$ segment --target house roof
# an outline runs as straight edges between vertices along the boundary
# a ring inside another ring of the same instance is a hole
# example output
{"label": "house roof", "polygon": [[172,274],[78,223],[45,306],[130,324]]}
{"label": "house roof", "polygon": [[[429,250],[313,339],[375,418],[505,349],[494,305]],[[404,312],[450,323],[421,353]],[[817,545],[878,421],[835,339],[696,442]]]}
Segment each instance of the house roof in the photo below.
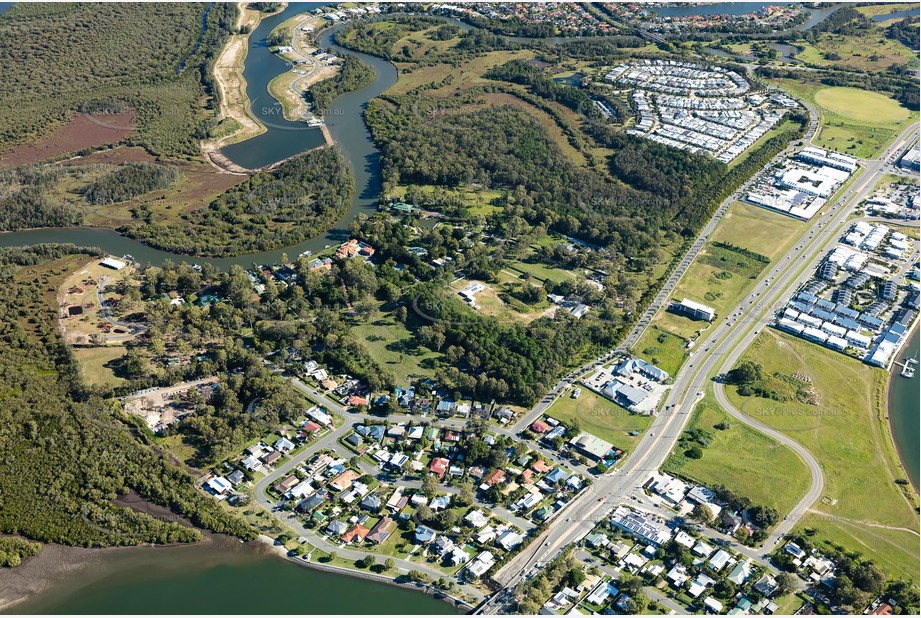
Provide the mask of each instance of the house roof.
{"label": "house roof", "polygon": [[356,524],[342,536],[342,540],[346,543],[350,543],[357,539],[360,543],[368,535],[369,531],[364,525]]}
{"label": "house roof", "polygon": [[429,466],[429,470],[441,478],[444,475],[450,463],[448,459],[442,458],[436,458],[431,461]]}
{"label": "house roof", "polygon": [[365,538],[367,541],[375,543],[382,543],[391,535],[393,530],[396,526],[396,522],[389,516],[385,516],[376,523]]}

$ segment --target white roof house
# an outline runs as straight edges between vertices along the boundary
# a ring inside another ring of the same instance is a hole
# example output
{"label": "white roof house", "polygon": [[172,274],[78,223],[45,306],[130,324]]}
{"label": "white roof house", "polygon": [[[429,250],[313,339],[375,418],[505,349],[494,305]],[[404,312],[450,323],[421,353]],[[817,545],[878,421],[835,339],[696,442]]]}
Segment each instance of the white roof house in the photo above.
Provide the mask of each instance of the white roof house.
{"label": "white roof house", "polygon": [[714,570],[719,571],[723,569],[732,559],[731,555],[722,549],[719,549],[710,559],[708,563]]}
{"label": "white roof house", "polygon": [[480,529],[489,523],[489,517],[479,510],[473,510],[464,517],[464,521],[476,528]]}
{"label": "white roof house", "polygon": [[223,476],[216,476],[206,482],[206,486],[218,495],[222,495],[231,489],[230,483]]}

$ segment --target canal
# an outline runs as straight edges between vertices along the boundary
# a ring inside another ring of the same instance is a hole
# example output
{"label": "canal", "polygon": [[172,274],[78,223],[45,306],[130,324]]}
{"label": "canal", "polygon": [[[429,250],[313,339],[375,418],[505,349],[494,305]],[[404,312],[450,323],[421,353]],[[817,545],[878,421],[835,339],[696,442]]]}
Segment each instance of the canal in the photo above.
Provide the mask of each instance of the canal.
{"label": "canal", "polygon": [[[921,377],[921,372],[916,365],[915,377],[909,379],[900,375],[901,367],[894,364],[889,377],[888,400],[888,409],[892,434],[897,449],[908,476],[917,491],[919,484],[919,468],[921,468],[921,453],[919,453],[919,436],[921,432],[921,391],[919,391],[918,382]],[[917,324],[907,342],[896,356],[896,360],[901,363],[908,357],[919,359],[919,328]]]}

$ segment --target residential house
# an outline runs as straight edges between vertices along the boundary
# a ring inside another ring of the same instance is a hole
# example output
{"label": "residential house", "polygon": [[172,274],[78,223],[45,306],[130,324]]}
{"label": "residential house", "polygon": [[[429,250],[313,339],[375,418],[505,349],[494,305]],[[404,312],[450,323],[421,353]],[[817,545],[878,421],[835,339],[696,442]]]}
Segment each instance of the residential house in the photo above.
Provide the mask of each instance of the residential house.
{"label": "residential house", "polygon": [[495,559],[492,553],[488,551],[484,551],[477,555],[474,561],[467,566],[467,571],[474,577],[480,577],[488,571],[495,563]]}
{"label": "residential house", "polygon": [[350,488],[355,480],[361,476],[353,470],[347,469],[338,476],[330,483],[330,487],[336,491],[344,491]]}
{"label": "residential house", "polygon": [[507,551],[511,551],[523,541],[523,536],[511,530],[507,530],[496,539],[496,544],[498,545]]}
{"label": "residential house", "polygon": [[361,543],[369,533],[369,529],[360,524],[356,524],[343,535],[342,536],[342,541],[347,544],[350,544],[354,541]]}
{"label": "residential house", "polygon": [[423,525],[417,525],[414,536],[416,544],[427,544],[433,541],[437,536],[437,532],[433,529]]}
{"label": "residential house", "polygon": [[339,536],[346,533],[348,530],[348,525],[338,520],[334,520],[327,525],[326,532],[331,536]]}
{"label": "residential house", "polygon": [[284,495],[299,483],[300,479],[295,475],[291,474],[274,485],[273,488],[278,494]]}
{"label": "residential house", "polygon": [[708,562],[709,566],[719,573],[732,559],[731,555],[721,548],[713,556]]}
{"label": "residential house", "polygon": [[250,455],[243,459],[241,462],[242,467],[249,471],[254,471],[260,467],[262,463],[257,457]]}
{"label": "residential house", "polygon": [[387,540],[393,532],[396,527],[396,523],[390,516],[383,516],[372,528],[365,538],[368,541],[375,544],[380,544]]}
{"label": "residential house", "polygon": [[464,517],[464,521],[474,528],[480,529],[489,523],[489,517],[485,515],[481,510],[472,510]]}
{"label": "residential house", "polygon": [[231,485],[228,480],[221,476],[216,476],[206,481],[205,487],[214,494],[218,496],[223,495],[232,489]]}
{"label": "residential house", "polygon": [[446,471],[450,463],[448,459],[442,458],[434,458],[431,462],[429,466],[429,471],[436,475],[439,479],[443,478]]}
{"label": "residential house", "polygon": [[501,483],[506,480],[506,475],[505,470],[497,469],[484,479],[483,483],[487,488]]}
{"label": "residential house", "polygon": [[360,506],[361,509],[376,512],[380,510],[382,503],[381,499],[376,493],[371,495],[367,496],[361,501]]}

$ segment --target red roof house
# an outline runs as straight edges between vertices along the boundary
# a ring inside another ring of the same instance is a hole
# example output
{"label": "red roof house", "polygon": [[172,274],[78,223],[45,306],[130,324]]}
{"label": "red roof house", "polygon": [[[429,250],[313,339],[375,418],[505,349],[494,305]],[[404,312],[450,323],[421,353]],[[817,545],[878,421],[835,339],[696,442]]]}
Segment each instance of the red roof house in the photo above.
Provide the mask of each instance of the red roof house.
{"label": "red roof house", "polygon": [[449,460],[444,458],[435,458],[430,462],[429,470],[434,474],[441,478],[443,477],[449,465]]}

